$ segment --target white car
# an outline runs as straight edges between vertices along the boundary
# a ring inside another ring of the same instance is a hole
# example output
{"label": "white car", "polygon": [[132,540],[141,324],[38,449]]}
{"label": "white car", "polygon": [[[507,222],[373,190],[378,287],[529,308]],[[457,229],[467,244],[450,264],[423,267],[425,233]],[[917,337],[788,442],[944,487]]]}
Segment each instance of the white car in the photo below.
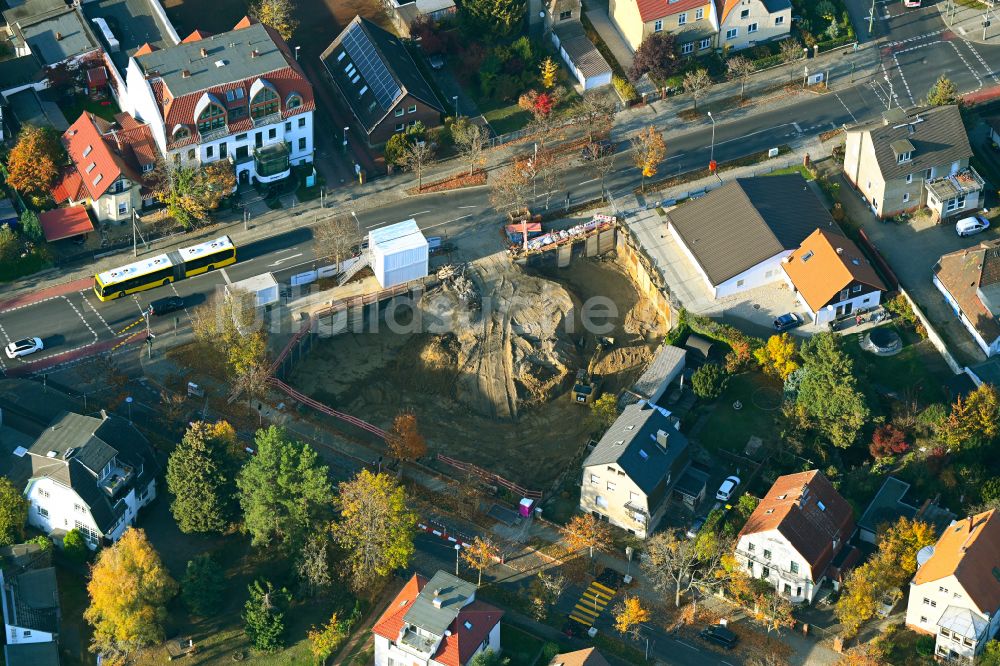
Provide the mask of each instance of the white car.
{"label": "white car", "polygon": [[716,499],[722,501],[728,501],[731,497],[740,483],[739,477],[735,476],[729,476],[724,480],[716,494]]}
{"label": "white car", "polygon": [[963,218],[956,223],[956,232],[958,236],[963,237],[973,235],[989,229],[990,223],[988,219],[981,215],[976,215],[969,217]]}
{"label": "white car", "polygon": [[13,359],[19,357],[26,356],[41,350],[45,347],[44,346],[41,339],[34,337],[11,342],[5,349],[6,354],[8,358]]}

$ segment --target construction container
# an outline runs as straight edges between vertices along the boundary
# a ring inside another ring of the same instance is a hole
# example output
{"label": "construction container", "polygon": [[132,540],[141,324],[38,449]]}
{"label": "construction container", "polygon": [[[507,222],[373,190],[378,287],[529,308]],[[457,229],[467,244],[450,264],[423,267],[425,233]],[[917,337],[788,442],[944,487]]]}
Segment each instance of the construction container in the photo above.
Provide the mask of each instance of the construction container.
{"label": "construction container", "polygon": [[414,219],[369,231],[369,250],[371,254],[371,265],[376,278],[383,289],[426,277],[429,269],[429,245]]}
{"label": "construction container", "polygon": [[278,302],[280,297],[278,283],[271,272],[259,275],[229,284],[225,286],[227,293],[238,292],[245,292],[254,296],[254,305],[259,308],[268,306]]}

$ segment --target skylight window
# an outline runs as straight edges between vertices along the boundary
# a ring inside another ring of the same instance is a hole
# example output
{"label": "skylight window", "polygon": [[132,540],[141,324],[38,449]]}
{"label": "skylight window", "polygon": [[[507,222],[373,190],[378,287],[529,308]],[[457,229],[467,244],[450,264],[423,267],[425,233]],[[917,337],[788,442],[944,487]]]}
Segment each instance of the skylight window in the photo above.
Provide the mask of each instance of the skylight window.
{"label": "skylight window", "polygon": [[823,502],[818,500],[817,503],[818,508],[822,511],[825,511],[826,508]]}
{"label": "skylight window", "polygon": [[644,460],[648,460],[648,453],[641,449],[640,448],[639,453],[640,457]]}
{"label": "skylight window", "polygon": [[95,186],[99,184],[103,178],[103,174],[98,174],[96,178],[92,181]]}
{"label": "skylight window", "polygon": [[464,626],[467,630],[471,630],[473,626],[471,622],[467,621],[464,622]]}
{"label": "skylight window", "polygon": [[82,154],[83,157],[87,157],[92,151],[92,146],[88,145],[84,150]]}
{"label": "skylight window", "polygon": [[782,494],[777,497],[777,499],[782,500],[786,499],[787,495],[786,494]]}
{"label": "skylight window", "polygon": [[342,51],[337,57],[337,62],[339,62],[343,60],[346,56],[346,51]]}
{"label": "skylight window", "polygon": [[808,250],[802,257],[802,262],[806,262],[814,256],[814,252],[812,250]]}
{"label": "skylight window", "polygon": [[235,95],[237,99],[243,99],[244,97],[244,90],[241,88],[237,88],[235,92]]}
{"label": "skylight window", "polygon": [[96,163],[92,162],[87,166],[85,170],[88,175],[96,166]]}

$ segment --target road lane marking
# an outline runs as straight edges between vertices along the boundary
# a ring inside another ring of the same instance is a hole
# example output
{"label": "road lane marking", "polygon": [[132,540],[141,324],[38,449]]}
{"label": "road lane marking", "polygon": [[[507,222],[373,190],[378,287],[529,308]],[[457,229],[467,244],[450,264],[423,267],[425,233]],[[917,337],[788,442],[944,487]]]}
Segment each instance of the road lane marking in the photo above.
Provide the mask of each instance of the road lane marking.
{"label": "road lane marking", "polygon": [[445,224],[452,222],[456,222],[456,221],[471,217],[472,217],[472,214],[468,214],[463,216],[446,221]]}
{"label": "road lane marking", "polygon": [[229,277],[225,269],[226,268],[224,268],[220,270],[220,271],[227,285],[233,284]]}
{"label": "road lane marking", "polygon": [[[302,252],[295,254],[279,259],[272,263],[267,266],[271,267],[276,267],[287,261],[303,256]],[[226,279],[227,283],[229,283],[228,276]]]}
{"label": "road lane marking", "polygon": [[[181,296],[177,290],[174,282],[170,283],[171,288],[176,296],[180,298],[186,302],[187,299]],[[183,309],[189,320],[191,319],[190,313],[186,304]]]}
{"label": "road lane marking", "polygon": [[415,213],[410,213],[411,217],[414,217],[418,215],[430,213],[431,211],[429,210],[425,210],[427,211],[423,211]]}
{"label": "road lane marking", "polygon": [[458,206],[458,208],[463,209],[477,208],[479,206],[475,205],[467,205],[465,206]]}
{"label": "road lane marking", "polygon": [[803,131],[797,122],[793,122],[792,124],[796,131],[796,132],[801,134]]}
{"label": "road lane marking", "polygon": [[579,185],[590,184],[588,183],[596,182],[600,179],[598,178],[591,178],[593,179],[586,180],[579,183],[577,184]]}
{"label": "road lane marking", "polygon": [[99,340],[99,336],[94,330],[74,303],[73,303],[65,296],[61,296],[73,310],[81,320],[94,337],[93,342],[80,346],[75,349],[79,349],[90,345],[97,342]]}
{"label": "road lane marking", "polygon": [[700,651],[697,647],[690,644],[682,640],[677,639],[676,642],[689,648],[696,651]]}
{"label": "road lane marking", "polygon": [[84,302],[96,315],[102,323],[113,335],[115,334],[114,329],[112,329],[103,317],[91,303],[87,297],[85,291],[81,291],[80,294]]}
{"label": "road lane marking", "polygon": [[858,122],[852,111],[850,109],[835,91],[834,95],[849,114],[854,122],[856,123]]}

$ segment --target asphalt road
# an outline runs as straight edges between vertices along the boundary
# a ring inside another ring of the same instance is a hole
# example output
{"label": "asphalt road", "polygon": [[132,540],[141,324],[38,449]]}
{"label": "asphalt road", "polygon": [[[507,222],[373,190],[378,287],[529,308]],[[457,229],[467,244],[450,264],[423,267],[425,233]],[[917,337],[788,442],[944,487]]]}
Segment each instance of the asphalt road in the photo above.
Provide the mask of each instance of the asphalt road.
{"label": "asphalt road", "polygon": [[[973,45],[957,37],[947,29],[937,8],[905,9],[900,1],[879,5],[880,25],[890,33],[882,52],[884,78],[855,85],[831,94],[804,97],[778,108],[716,124],[714,139],[711,124],[678,135],[674,118],[660,127],[668,132],[666,157],[657,170],[660,175],[676,174],[707,166],[711,154],[720,163],[783,144],[796,143],[838,126],[875,119],[890,105],[917,103],[940,73],[945,70],[963,93],[1000,83],[1000,46]],[[159,337],[190,325],[190,309],[203,302],[227,281],[236,281],[269,271],[286,283],[290,275],[313,268],[317,263],[310,230],[300,229],[239,247],[239,263],[222,270],[103,304],[88,289],[0,312],[0,343],[36,335],[44,340],[45,350],[23,359],[0,358],[0,369],[25,371],[110,348],[129,324],[136,324],[124,334],[143,327],[137,323],[149,301],[171,293],[186,298],[187,310],[153,320],[151,328]],[[360,232],[413,217],[427,234],[446,236],[461,248],[463,236],[489,229],[500,223],[497,214],[489,205],[487,188],[469,189],[402,199],[356,215]],[[572,157],[548,203],[552,208],[594,199],[601,195],[601,177],[586,164]],[[640,184],[627,140],[619,142],[614,172],[606,177],[606,189],[617,197],[631,192]],[[546,194],[539,189],[534,208],[544,208]]]}

